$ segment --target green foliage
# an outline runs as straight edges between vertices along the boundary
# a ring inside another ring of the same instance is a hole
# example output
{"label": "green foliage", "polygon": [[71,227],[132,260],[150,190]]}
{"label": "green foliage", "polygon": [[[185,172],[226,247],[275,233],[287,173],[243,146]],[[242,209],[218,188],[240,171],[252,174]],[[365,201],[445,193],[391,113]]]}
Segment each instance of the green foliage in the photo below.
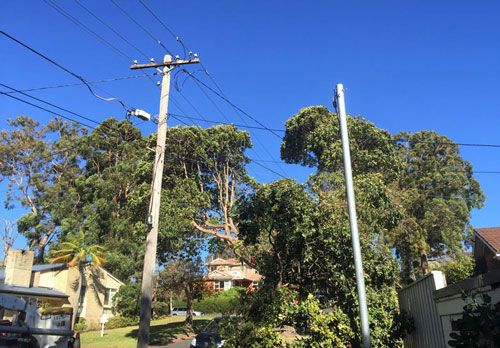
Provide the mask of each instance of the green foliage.
{"label": "green foliage", "polygon": [[[281,180],[261,187],[241,205],[241,222],[240,233],[245,242],[256,257],[257,269],[265,278],[259,293],[269,293],[276,297],[276,290],[285,285],[298,291],[299,298],[304,301],[310,293],[317,294],[325,306],[335,307],[349,319],[349,326],[357,333],[359,329],[357,296],[352,251],[351,246],[351,239],[347,207],[345,203],[345,190],[341,174],[325,174],[313,176],[307,185],[300,185],[291,180]],[[356,191],[358,200],[359,228],[365,273],[369,313],[372,325],[372,342],[374,347],[399,346],[402,334],[398,329],[399,313],[396,289],[398,278],[398,268],[389,248],[378,242],[381,234],[397,225],[400,209],[391,200],[387,189],[379,174],[358,175]],[[255,302],[247,315],[256,320],[271,324],[270,320],[277,317],[276,311],[280,313],[282,305],[271,298],[261,303]],[[266,297],[260,296],[258,301],[263,301]]]}
{"label": "green foliage", "polygon": [[137,325],[139,322],[139,317],[131,317],[119,316],[116,316],[109,318],[108,322],[105,324],[105,328],[108,329],[113,329]]}
{"label": "green foliage", "polygon": [[[380,242],[386,242],[389,247],[394,247],[401,261],[404,278],[415,279],[418,267],[425,273],[427,269],[427,256],[440,257],[459,252],[462,246],[462,242],[470,237],[472,228],[469,223],[471,210],[482,206],[484,198],[478,182],[474,179],[471,164],[462,158],[456,145],[448,138],[431,131],[425,131],[413,133],[403,132],[394,136],[360,117],[348,117],[348,125],[354,182],[356,188],[363,182],[373,188],[385,186],[384,190],[390,200],[399,210],[396,225],[384,230],[380,229],[376,231],[380,238]],[[343,167],[342,150],[337,116],[321,106],[313,106],[301,110],[286,122],[286,133],[281,146],[281,156],[287,162],[318,168],[313,177],[319,178],[325,174],[342,177]],[[387,212],[392,213],[368,198],[368,201],[356,204],[366,204],[368,217]],[[327,191],[332,188],[321,181],[316,182],[322,190]],[[368,183],[373,179],[373,175],[379,175],[377,182]]]}
{"label": "green foliage", "polygon": [[223,337],[225,342],[224,346],[230,348],[255,348],[284,347],[285,345],[278,332],[271,325],[257,325],[251,322],[241,322],[237,324],[234,321],[228,320],[225,325],[222,325],[221,332],[221,337]]}
{"label": "green foliage", "polygon": [[53,119],[46,125],[41,126],[38,122],[26,116],[21,115],[15,119],[8,119],[9,128],[0,131],[0,181],[6,180],[8,188],[4,203],[6,208],[13,208],[16,202],[29,211],[19,219],[18,231],[25,236],[31,249],[36,251],[36,262],[42,262],[45,255],[45,249],[49,241],[60,232],[58,228],[61,216],[67,206],[59,204],[61,200],[68,194],[65,183],[74,181],[81,172],[79,165],[78,153],[82,139],[87,132],[74,123],[63,122],[60,118]]}
{"label": "green foliage", "polygon": [[447,342],[451,347],[462,348],[492,348],[500,346],[500,313],[498,310],[498,303],[496,306],[491,303],[491,297],[485,294],[479,295],[464,295],[463,297],[468,303],[463,308],[463,317],[452,322],[453,332],[449,334],[451,339]]}
{"label": "green foliage", "polygon": [[201,312],[205,314],[212,313],[219,313],[223,315],[229,315],[238,313],[240,309],[240,295],[246,290],[242,288],[232,288],[226,291],[222,291],[211,295],[205,296],[200,300],[195,301],[193,305],[194,309]]}
{"label": "green foliage", "polygon": [[460,253],[453,259],[448,260],[441,266],[436,269],[443,271],[446,277],[447,284],[450,285],[456,283],[473,276],[475,267],[475,259],[471,256]]}
{"label": "green foliage", "polygon": [[350,325],[350,321],[348,317],[340,308],[336,307],[331,308],[327,311],[324,311],[320,308],[319,301],[309,294],[306,299],[298,304],[294,309],[292,313],[292,322],[295,327],[301,328],[300,332],[302,335],[294,346],[301,347],[332,347],[347,348],[354,339],[354,333]]}
{"label": "green foliage", "polygon": [[88,326],[86,322],[85,318],[80,318],[76,324],[75,323],[74,330],[77,331],[86,331],[88,328]]}
{"label": "green foliage", "polygon": [[139,284],[133,283],[128,283],[120,287],[113,299],[115,312],[121,317],[127,317],[131,318],[136,317],[140,315],[140,295],[141,289]]}
{"label": "green foliage", "polygon": [[155,319],[160,318],[162,318],[170,314],[170,307],[168,303],[158,301],[154,301],[153,304],[153,309],[154,317]]}

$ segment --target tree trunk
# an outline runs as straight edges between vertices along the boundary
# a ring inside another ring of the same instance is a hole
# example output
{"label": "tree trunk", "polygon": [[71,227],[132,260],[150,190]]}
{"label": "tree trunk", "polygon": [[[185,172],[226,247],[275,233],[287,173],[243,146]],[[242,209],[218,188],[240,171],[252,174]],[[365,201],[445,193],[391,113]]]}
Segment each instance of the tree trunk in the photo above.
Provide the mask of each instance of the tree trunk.
{"label": "tree trunk", "polygon": [[187,285],[185,289],[186,300],[186,304],[187,310],[185,324],[189,329],[192,329],[193,321],[193,312],[192,314],[193,309],[192,302],[193,302],[192,298],[193,294],[192,287],[188,285]]}
{"label": "tree trunk", "polygon": [[421,260],[421,266],[422,272],[424,276],[428,274],[429,272],[429,268],[427,256],[425,252],[421,252],[420,258]]}
{"label": "tree trunk", "polygon": [[74,330],[74,328],[76,321],[80,304],[80,300],[83,283],[84,271],[84,267],[79,265],[78,270],[79,274],[78,285],[76,294],[76,298],[73,311],[72,322],[72,327]]}

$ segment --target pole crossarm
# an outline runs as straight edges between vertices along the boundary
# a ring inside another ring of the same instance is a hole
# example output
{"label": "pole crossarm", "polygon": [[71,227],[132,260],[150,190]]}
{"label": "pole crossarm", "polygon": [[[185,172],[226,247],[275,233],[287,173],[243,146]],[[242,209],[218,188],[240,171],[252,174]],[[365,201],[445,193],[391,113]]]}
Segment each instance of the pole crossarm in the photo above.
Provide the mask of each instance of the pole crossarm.
{"label": "pole crossarm", "polygon": [[169,67],[182,65],[191,64],[195,64],[200,63],[200,60],[197,58],[189,60],[177,60],[169,62],[154,62],[143,64],[139,64],[135,63],[130,66],[130,69],[134,70],[141,69],[150,68]]}

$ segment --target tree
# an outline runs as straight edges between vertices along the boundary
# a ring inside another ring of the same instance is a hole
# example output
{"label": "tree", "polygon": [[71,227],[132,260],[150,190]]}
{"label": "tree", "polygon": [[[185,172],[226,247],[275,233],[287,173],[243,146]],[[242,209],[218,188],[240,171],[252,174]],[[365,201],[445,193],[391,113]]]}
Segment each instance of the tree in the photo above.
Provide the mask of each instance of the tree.
{"label": "tree", "polygon": [[187,311],[185,323],[188,328],[192,328],[193,320],[193,301],[202,297],[204,290],[203,274],[204,276],[203,264],[199,256],[193,258],[180,260],[171,262],[164,270],[159,273],[158,280],[158,288],[163,290],[184,292],[186,303]]}
{"label": "tree", "polygon": [[44,126],[26,116],[20,116],[15,119],[8,119],[10,130],[3,130],[0,134],[0,180],[5,179],[8,183],[8,192],[5,202],[6,208],[12,208],[15,200],[30,211],[18,219],[18,231],[26,237],[31,249],[35,250],[37,255],[36,262],[43,262],[46,247],[58,232],[58,223],[52,212],[56,209],[57,197],[65,193],[56,186],[61,180],[74,181],[79,172],[77,152],[80,138],[86,132],[75,123],[62,122],[58,117]]}
{"label": "tree", "polygon": [[[403,267],[404,278],[415,278],[415,269],[420,268],[423,275],[428,271],[427,256],[440,257],[460,251],[462,242],[470,236],[471,227],[469,223],[471,210],[482,206],[484,198],[477,181],[473,178],[471,165],[460,156],[457,145],[449,139],[434,132],[401,133],[393,136],[388,132],[377,127],[361,117],[349,117],[348,120],[354,184],[371,174],[379,174],[382,181],[392,202],[400,207],[402,215],[394,229],[379,232],[389,247],[394,247]],[[286,162],[300,164],[317,168],[317,175],[324,173],[342,173],[343,167],[342,150],[337,116],[321,105],[302,109],[286,122],[286,130],[281,149],[282,157]]]}
{"label": "tree", "polygon": [[397,188],[400,193],[401,203],[405,210],[404,217],[392,238],[393,242],[405,268],[405,275],[414,278],[414,262],[418,259],[423,274],[427,273],[429,269],[427,260],[429,255],[435,259],[447,255],[453,256],[462,251],[463,241],[469,241],[472,235],[472,228],[469,223],[471,210],[483,206],[484,197],[479,184],[474,178],[471,164],[461,157],[458,146],[448,138],[431,131],[424,131],[411,134],[405,132],[397,134],[394,138],[397,143],[405,166],[397,182]]}
{"label": "tree", "polygon": [[18,234],[16,228],[16,223],[14,222],[10,222],[10,221],[6,219],[2,219],[3,230],[0,236],[0,240],[3,248],[4,259],[6,257],[8,252],[12,247],[16,240],[18,236]]}
{"label": "tree", "polygon": [[[51,250],[52,256],[49,261],[52,263],[59,263],[64,262],[70,267],[76,267],[79,273],[78,282],[76,289],[76,296],[74,306],[73,326],[77,316],[82,287],[84,282],[87,270],[92,273],[96,271],[96,269],[106,263],[105,255],[105,251],[103,247],[99,245],[86,243],[85,233],[81,230],[77,235],[68,235],[67,240],[60,243],[58,249]],[[97,286],[95,276],[93,287]]]}
{"label": "tree", "polygon": [[[276,308],[279,304],[261,306],[269,302],[274,303],[273,299],[283,287],[296,290],[300,301],[304,301],[311,295],[317,297],[323,305],[336,307],[339,315],[346,316],[355,333],[359,331],[357,298],[348,214],[343,176],[339,173],[323,174],[312,177],[307,185],[300,185],[292,180],[281,180],[261,187],[241,205],[240,236],[256,257],[257,270],[263,275],[264,282],[259,292],[270,297],[270,301],[257,301],[251,305],[245,315],[258,321],[260,317],[268,317],[267,308]],[[398,279],[397,264],[390,251],[380,240],[382,232],[394,228],[400,215],[400,208],[392,203],[383,179],[379,174],[369,174],[357,178],[356,188],[360,234],[373,343],[374,347],[398,346],[402,335],[396,290]],[[344,342],[346,346],[351,343],[355,346],[360,345],[360,338],[356,337],[350,342]]]}
{"label": "tree", "polygon": [[217,126],[206,129],[198,127],[177,127],[171,128],[167,136],[167,147],[164,179],[164,199],[162,199],[162,213],[163,221],[160,225],[161,235],[177,235],[182,230],[192,231],[194,229],[223,242],[240,257],[245,258],[244,252],[240,250],[238,223],[235,219],[235,209],[238,199],[254,186],[253,180],[246,174],[245,165],[250,161],[243,151],[251,147],[251,142],[248,133],[237,130],[234,126]]}

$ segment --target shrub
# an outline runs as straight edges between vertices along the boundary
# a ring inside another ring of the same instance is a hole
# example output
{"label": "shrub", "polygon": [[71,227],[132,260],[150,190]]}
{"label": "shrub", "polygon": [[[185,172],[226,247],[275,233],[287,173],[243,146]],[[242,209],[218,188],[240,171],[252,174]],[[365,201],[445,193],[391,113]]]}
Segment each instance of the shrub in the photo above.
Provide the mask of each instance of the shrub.
{"label": "shrub", "polygon": [[491,297],[486,294],[476,295],[478,294],[463,294],[463,299],[468,303],[463,308],[464,312],[461,318],[452,322],[453,331],[450,335],[451,340],[448,341],[449,346],[459,348],[489,348],[500,347],[500,313],[491,302]]}
{"label": "shrub", "polygon": [[86,331],[88,328],[85,318],[79,318],[79,321],[75,324],[74,329],[76,331]]}
{"label": "shrub", "polygon": [[119,291],[118,291],[113,300],[116,313],[123,317],[127,317],[132,318],[140,315],[140,285],[133,283],[129,283],[120,287]]}
{"label": "shrub", "polygon": [[137,325],[139,323],[139,319],[140,318],[136,317],[135,317],[113,316],[115,317],[110,318],[106,324],[104,326],[108,329],[112,329],[131,326]]}
{"label": "shrub", "polygon": [[244,293],[244,288],[231,288],[230,290],[224,291],[208,296],[207,296],[200,300],[195,301],[193,306],[195,310],[199,311],[203,313],[220,313],[224,315],[234,314],[238,312],[240,305],[240,296],[243,291]]}
{"label": "shrub", "polygon": [[444,273],[446,277],[447,283],[449,285],[459,282],[465,279],[473,276],[475,265],[474,259],[470,256],[463,254],[459,254],[455,258],[448,261],[438,268],[440,270]]}
{"label": "shrub", "polygon": [[154,302],[153,305],[154,318],[161,318],[166,316],[170,314],[170,307],[168,303],[162,302]]}

